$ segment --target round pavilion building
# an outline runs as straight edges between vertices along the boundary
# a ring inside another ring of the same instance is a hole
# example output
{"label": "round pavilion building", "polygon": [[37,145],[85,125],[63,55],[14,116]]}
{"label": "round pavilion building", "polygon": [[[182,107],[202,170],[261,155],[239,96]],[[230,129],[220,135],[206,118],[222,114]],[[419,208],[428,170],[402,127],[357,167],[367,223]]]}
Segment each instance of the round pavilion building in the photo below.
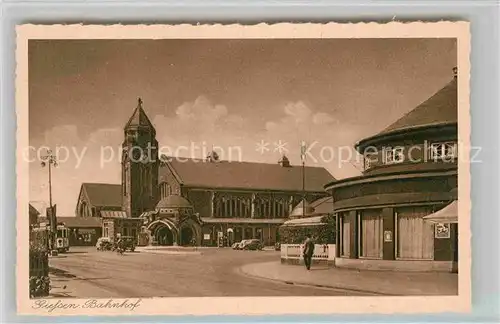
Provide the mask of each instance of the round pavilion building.
{"label": "round pavilion building", "polygon": [[335,181],[328,184],[324,187],[333,197],[334,211],[336,215],[336,266],[370,269],[390,269],[428,271],[451,271],[457,260],[457,224],[453,222],[440,224],[428,221],[424,217],[434,213],[453,203],[457,198],[457,155],[458,151],[457,106],[457,76],[454,68],[455,75],[451,81],[431,97],[378,134],[364,139],[357,143],[355,148],[364,157],[364,171],[362,176]]}

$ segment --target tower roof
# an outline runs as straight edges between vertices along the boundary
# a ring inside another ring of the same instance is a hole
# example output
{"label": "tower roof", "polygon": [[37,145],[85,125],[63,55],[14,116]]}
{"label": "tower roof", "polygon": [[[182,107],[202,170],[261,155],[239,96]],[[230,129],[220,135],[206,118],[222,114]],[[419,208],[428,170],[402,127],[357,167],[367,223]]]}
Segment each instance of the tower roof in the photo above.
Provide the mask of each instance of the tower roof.
{"label": "tower roof", "polygon": [[155,130],[153,125],[147,116],[143,108],[143,102],[141,98],[138,99],[138,104],[134,111],[132,115],[125,126],[125,129],[133,127],[143,127]]}

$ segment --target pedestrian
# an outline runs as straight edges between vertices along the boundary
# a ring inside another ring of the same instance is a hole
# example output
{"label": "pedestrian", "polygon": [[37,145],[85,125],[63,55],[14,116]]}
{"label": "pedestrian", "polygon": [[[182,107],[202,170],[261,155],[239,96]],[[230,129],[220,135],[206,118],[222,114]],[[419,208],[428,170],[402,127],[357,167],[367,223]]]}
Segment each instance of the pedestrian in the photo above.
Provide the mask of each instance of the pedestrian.
{"label": "pedestrian", "polygon": [[311,265],[312,261],[312,257],[314,252],[314,244],[309,235],[307,235],[306,238],[305,242],[304,240],[303,256],[305,265],[307,270],[310,270]]}

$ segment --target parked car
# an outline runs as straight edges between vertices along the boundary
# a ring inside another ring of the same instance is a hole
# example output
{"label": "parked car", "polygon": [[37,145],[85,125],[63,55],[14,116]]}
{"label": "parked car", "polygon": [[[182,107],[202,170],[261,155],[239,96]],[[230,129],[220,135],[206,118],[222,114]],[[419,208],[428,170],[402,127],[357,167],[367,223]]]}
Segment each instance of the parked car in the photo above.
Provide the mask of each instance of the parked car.
{"label": "parked car", "polygon": [[112,248],[112,243],[110,238],[108,237],[101,237],[97,240],[96,245],[96,247],[98,251],[104,251],[111,250]]}
{"label": "parked car", "polygon": [[245,245],[252,240],[243,240],[239,242],[235,249],[238,250],[242,250]]}
{"label": "parked car", "polygon": [[241,242],[235,242],[237,243],[233,243],[232,248],[232,249],[237,250],[238,250],[240,243]]}
{"label": "parked car", "polygon": [[134,237],[130,236],[122,236],[119,244],[117,242],[115,249],[123,251],[127,251],[128,250],[132,252],[135,250],[136,244]]}
{"label": "parked car", "polygon": [[251,240],[247,240],[244,244],[242,248],[244,250],[262,250],[264,246],[263,247],[263,243],[259,240],[257,239],[253,239]]}

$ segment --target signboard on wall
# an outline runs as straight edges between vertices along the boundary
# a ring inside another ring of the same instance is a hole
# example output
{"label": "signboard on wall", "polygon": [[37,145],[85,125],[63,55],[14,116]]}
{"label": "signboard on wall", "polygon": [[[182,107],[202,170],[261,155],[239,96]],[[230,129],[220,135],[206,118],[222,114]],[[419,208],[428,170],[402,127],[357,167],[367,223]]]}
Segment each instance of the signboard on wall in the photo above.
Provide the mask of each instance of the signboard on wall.
{"label": "signboard on wall", "polygon": [[384,242],[392,242],[393,239],[392,238],[393,234],[392,236],[392,231],[388,230],[384,231]]}
{"label": "signboard on wall", "polygon": [[210,234],[204,234],[204,240],[210,240]]}
{"label": "signboard on wall", "polygon": [[440,239],[445,239],[450,238],[450,224],[448,223],[439,223],[435,224],[435,238]]}

